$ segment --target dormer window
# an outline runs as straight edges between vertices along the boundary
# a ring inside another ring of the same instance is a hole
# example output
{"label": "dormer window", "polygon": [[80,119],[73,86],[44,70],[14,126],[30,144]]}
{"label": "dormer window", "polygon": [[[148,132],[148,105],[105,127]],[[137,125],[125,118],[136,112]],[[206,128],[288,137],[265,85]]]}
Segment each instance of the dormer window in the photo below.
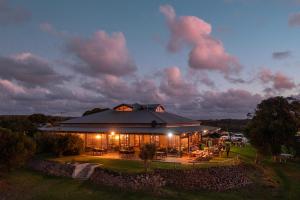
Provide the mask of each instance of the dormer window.
{"label": "dormer window", "polygon": [[119,111],[129,112],[133,111],[133,107],[129,105],[123,104],[120,105],[115,107],[114,110]]}
{"label": "dormer window", "polygon": [[132,111],[141,111],[143,110],[155,112],[165,112],[165,109],[162,105],[158,104],[140,104],[136,103],[134,104],[121,104],[115,107],[114,110],[119,111],[131,112]]}

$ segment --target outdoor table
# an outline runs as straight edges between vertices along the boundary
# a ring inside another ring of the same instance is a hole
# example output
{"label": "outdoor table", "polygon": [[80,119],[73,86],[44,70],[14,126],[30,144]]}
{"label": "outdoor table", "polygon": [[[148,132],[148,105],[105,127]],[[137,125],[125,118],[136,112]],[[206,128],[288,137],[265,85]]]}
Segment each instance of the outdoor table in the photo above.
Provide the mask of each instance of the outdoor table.
{"label": "outdoor table", "polygon": [[92,150],[93,156],[98,153],[101,155],[103,155],[106,150],[102,148],[93,148]]}
{"label": "outdoor table", "polygon": [[166,157],[167,156],[166,152],[161,151],[157,151],[155,155],[156,157],[156,159],[161,158],[162,159]]}
{"label": "outdoor table", "polygon": [[289,159],[293,158],[293,155],[291,154],[282,153],[282,155],[281,153],[279,158],[281,163],[283,160],[285,162]]}
{"label": "outdoor table", "polygon": [[121,157],[129,158],[133,156],[135,152],[134,150],[120,150],[119,152]]}

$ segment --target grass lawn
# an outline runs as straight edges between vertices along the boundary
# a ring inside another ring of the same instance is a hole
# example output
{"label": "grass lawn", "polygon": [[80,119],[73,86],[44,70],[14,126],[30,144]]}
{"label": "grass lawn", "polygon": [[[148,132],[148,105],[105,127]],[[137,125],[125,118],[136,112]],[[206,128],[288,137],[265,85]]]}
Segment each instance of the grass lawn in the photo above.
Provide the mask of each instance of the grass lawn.
{"label": "grass lawn", "polygon": [[[263,172],[263,176],[255,170],[253,170],[253,177],[254,184],[245,188],[232,191],[220,192],[211,192],[207,191],[197,192],[192,192],[168,189],[165,189],[161,197],[142,192],[125,192],[115,188],[99,186],[66,178],[60,178],[43,175],[39,173],[24,169],[20,169],[7,174],[0,174],[0,199],[20,199],[24,200],[31,199],[70,199],[74,200],[81,199],[103,199],[101,200],[128,199],[134,200],[143,199],[170,199],[174,200],[211,199],[233,200],[238,199],[299,199],[300,195],[300,163],[275,164],[267,160],[258,169]],[[254,149],[249,146],[244,148],[232,148],[232,155],[239,154],[242,160],[249,163],[252,162],[255,153]],[[140,165],[139,161],[129,161],[118,163],[122,160],[102,160],[112,166],[114,165],[123,165],[123,169],[132,167],[136,169],[140,169]]]}
{"label": "grass lawn", "polygon": [[[55,161],[63,163],[70,162],[81,162],[98,163],[102,165],[102,167],[110,169],[116,171],[127,172],[131,173],[142,172],[144,171],[144,168],[143,161],[137,160],[112,159],[92,156],[86,155],[82,155],[78,156],[70,156],[55,158],[46,158],[49,160]],[[231,157],[232,158],[216,157],[218,158],[214,158],[208,162],[204,162],[200,164],[190,165],[192,164],[184,164],[168,162],[153,161],[151,164],[151,168],[153,169],[157,168],[162,169],[185,169],[199,167],[203,167],[220,166],[224,165],[233,164],[233,158]]]}

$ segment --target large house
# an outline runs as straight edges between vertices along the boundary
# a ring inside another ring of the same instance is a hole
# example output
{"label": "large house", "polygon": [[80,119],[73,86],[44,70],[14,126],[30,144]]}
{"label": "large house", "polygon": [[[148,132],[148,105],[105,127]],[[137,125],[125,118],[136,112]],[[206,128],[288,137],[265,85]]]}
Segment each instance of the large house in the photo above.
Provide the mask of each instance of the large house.
{"label": "large house", "polygon": [[201,125],[199,121],[192,120],[184,117],[167,112],[163,105],[157,104],[149,104],[145,105],[139,104],[122,104],[113,108],[97,113],[61,122],[58,126],[42,128],[42,130],[48,132],[76,134],[82,138],[86,147],[99,148],[111,151],[127,147],[132,147],[137,148],[146,143],[154,143],[161,148],[174,148],[180,151],[189,151],[192,146],[199,145],[203,136],[218,130],[218,128]]}

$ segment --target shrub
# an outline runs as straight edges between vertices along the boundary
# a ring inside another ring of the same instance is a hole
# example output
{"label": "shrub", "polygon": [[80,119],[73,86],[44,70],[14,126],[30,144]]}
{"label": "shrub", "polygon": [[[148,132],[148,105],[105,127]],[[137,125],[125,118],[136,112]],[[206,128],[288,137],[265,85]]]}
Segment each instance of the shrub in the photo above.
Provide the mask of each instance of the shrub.
{"label": "shrub", "polygon": [[144,162],[145,171],[148,171],[149,167],[150,167],[149,162],[149,161],[153,160],[154,157],[156,152],[156,148],[155,144],[144,144],[141,148],[141,150],[139,156]]}
{"label": "shrub", "polygon": [[79,137],[75,135],[69,134],[64,135],[60,134],[58,134],[44,133],[39,135],[36,140],[37,140],[38,152],[41,153],[50,153],[54,154],[58,156],[67,155],[78,155],[83,151],[84,145],[83,140]]}
{"label": "shrub", "polygon": [[36,146],[33,140],[25,135],[26,134],[18,133],[14,133],[7,129],[0,128],[0,164],[4,167],[9,170],[13,168],[18,167],[24,164],[28,159],[34,155]]}

